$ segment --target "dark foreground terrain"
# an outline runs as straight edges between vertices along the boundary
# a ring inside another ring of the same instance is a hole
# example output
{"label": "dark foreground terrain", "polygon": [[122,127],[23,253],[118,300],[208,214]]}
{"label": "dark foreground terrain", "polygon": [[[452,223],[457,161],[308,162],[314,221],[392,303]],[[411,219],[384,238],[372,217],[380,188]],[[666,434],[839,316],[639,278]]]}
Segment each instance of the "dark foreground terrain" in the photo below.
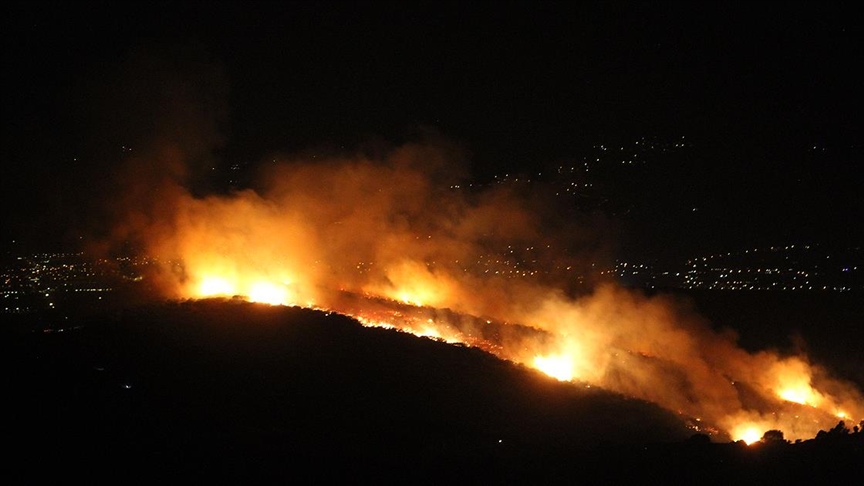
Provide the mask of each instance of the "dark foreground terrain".
{"label": "dark foreground terrain", "polygon": [[652,405],[584,386],[561,383],[476,350],[380,329],[365,328],[348,318],[304,309],[260,306],[228,300],[151,305],[71,321],[21,315],[2,326],[4,459],[3,476],[20,485],[49,480],[110,481],[120,483],[215,480],[235,484],[271,482],[318,483],[330,480],[353,483],[370,480],[398,483],[636,484],[833,484],[863,479],[864,435],[841,427],[803,443],[769,442],[748,447],[740,443],[709,443],[706,436],[694,436],[675,416]]}

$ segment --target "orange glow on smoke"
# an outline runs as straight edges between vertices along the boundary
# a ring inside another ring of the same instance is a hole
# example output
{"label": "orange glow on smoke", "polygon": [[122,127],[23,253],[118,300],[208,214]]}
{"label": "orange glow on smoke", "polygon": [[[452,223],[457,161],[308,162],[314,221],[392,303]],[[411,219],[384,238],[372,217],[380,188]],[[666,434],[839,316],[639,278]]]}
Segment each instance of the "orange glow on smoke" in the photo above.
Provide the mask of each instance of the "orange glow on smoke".
{"label": "orange glow on smoke", "polygon": [[201,297],[224,296],[230,296],[236,293],[234,285],[224,278],[214,277],[209,277],[202,280],[198,288],[198,295]]}
{"label": "orange glow on smoke", "polygon": [[381,161],[361,157],[328,161],[272,163],[262,188],[200,199],[178,187],[160,194],[175,194],[170,201],[158,200],[161,214],[151,214],[155,227],[139,229],[146,235],[146,251],[167,263],[158,275],[167,295],[180,298],[234,297],[274,305],[302,305],[353,317],[366,326],[381,327],[474,347],[564,381],[576,380],[627,396],[652,402],[683,417],[699,417],[704,425],[720,431],[718,437],[757,441],[765,430],[782,430],[788,439],[807,438],[835,425],[837,418],[864,419],[864,397],[854,385],[834,378],[804,355],[783,356],[773,351],[749,352],[739,347],[734,334],[715,331],[672,295],[648,296],[605,283],[574,297],[568,289],[576,275],[555,273],[571,264],[550,241],[569,241],[573,228],[539,223],[551,217],[502,183],[468,193],[451,189],[459,178],[439,149],[411,145],[395,149]]}
{"label": "orange glow on smoke", "polygon": [[376,285],[368,286],[367,290],[373,293],[382,295],[396,301],[415,306],[439,306],[447,301],[452,283],[447,278],[435,274],[424,265],[415,262],[403,261],[385,270],[386,278],[390,285]]}
{"label": "orange glow on smoke", "polygon": [[778,396],[784,400],[798,404],[816,407],[820,406],[824,400],[823,396],[811,386],[811,375],[809,371],[809,367],[804,361],[791,359],[776,364],[773,368],[777,382],[776,388]]}

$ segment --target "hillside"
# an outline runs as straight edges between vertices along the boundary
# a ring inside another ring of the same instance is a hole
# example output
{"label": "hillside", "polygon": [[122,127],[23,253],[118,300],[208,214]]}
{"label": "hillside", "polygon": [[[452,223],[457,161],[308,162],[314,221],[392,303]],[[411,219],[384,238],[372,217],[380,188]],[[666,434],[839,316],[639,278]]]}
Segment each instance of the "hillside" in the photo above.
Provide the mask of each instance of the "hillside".
{"label": "hillside", "polygon": [[25,480],[60,474],[69,477],[115,479],[125,481],[169,479],[248,481],[290,479],[302,482],[364,477],[405,482],[547,482],[643,480],[653,477],[669,480],[778,480],[810,475],[817,479],[844,474],[862,454],[862,434],[832,434],[833,442],[775,443],[748,448],[742,444],[708,444],[696,437],[674,415],[655,406],[580,384],[562,383],[480,351],[388,330],[364,327],[344,316],[297,308],[264,306],[232,301],[212,300],[152,305],[81,320],[64,327],[24,321],[4,326],[3,351],[11,408],[3,431],[12,446],[14,470]]}

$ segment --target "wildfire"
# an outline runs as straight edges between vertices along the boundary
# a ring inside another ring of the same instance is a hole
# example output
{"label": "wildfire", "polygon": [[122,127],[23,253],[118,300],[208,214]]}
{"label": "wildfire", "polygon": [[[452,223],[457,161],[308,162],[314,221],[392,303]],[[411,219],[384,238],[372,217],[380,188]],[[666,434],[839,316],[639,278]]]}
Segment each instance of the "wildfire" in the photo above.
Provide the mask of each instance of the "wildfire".
{"label": "wildfire", "polygon": [[251,280],[249,284],[244,286],[237,281],[233,281],[227,278],[210,276],[202,279],[196,290],[191,295],[196,298],[240,296],[251,302],[273,305],[294,305],[288,282],[280,284],[275,284],[268,281],[257,281]]}
{"label": "wildfire", "polygon": [[825,400],[822,394],[813,388],[810,368],[803,360],[795,359],[789,359],[776,364],[773,368],[778,383],[776,387],[777,393],[780,398],[789,402],[816,407],[820,406]]}
{"label": "wildfire", "polygon": [[274,165],[269,187],[202,199],[175,189],[176,199],[160,206],[175,212],[164,217],[172,223],[152,228],[148,249],[165,261],[183,261],[182,269],[165,269],[168,291],[181,298],[234,297],[272,305],[303,305],[354,317],[364,325],[388,328],[444,341],[478,347],[501,358],[529,366],[561,381],[580,380],[624,395],[650,401],[688,417],[698,417],[732,437],[750,443],[760,440],[760,430],[783,430],[790,439],[811,437],[840,418],[864,419],[864,396],[852,384],[835,379],[802,356],[784,357],[769,351],[751,353],[739,347],[734,336],[716,332],[684,311],[672,298],[647,296],[610,285],[599,286],[590,294],[574,299],[551,277],[542,281],[524,267],[543,263],[534,251],[553,226],[540,228],[539,217],[515,195],[496,186],[469,196],[433,185],[454,178],[440,154],[425,147],[398,148],[384,161],[352,160]]}
{"label": "wildfire", "polygon": [[413,334],[423,337],[427,337],[450,343],[464,343],[464,339],[456,333],[450,332],[443,326],[438,325],[433,319],[427,319],[426,322],[417,329],[413,331]]}
{"label": "wildfire", "polygon": [[815,401],[815,395],[812,389],[809,387],[793,388],[785,389],[780,392],[779,395],[782,399],[792,402],[804,405],[812,405]]}
{"label": "wildfire", "polygon": [[573,361],[569,356],[563,355],[550,355],[546,356],[536,356],[533,361],[534,367],[540,371],[548,375],[561,381],[571,381],[573,378]]}
{"label": "wildfire", "polygon": [[744,441],[748,446],[761,440],[762,434],[756,427],[746,426],[743,430],[739,429],[739,430],[733,433],[733,440],[740,440]]}
{"label": "wildfire", "polygon": [[197,295],[201,297],[230,296],[236,294],[236,291],[234,285],[226,279],[217,277],[208,277],[203,279],[198,287]]}
{"label": "wildfire", "polygon": [[279,286],[266,282],[261,282],[253,285],[250,290],[249,295],[249,300],[252,302],[264,303],[272,305],[289,305],[288,292],[284,286]]}

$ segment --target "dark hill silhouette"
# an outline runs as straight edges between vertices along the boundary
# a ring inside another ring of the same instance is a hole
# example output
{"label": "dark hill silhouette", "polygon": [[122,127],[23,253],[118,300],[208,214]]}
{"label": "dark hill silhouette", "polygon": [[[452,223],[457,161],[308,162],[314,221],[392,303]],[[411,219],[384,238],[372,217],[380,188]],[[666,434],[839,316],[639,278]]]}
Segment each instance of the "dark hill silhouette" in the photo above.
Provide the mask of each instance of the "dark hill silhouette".
{"label": "dark hill silhouette", "polygon": [[[821,475],[840,474],[839,466],[862,452],[860,435],[833,431],[820,439],[831,448],[772,441],[759,450],[738,444],[710,444],[692,435],[674,415],[651,404],[576,384],[561,383],[521,366],[499,360],[477,349],[455,346],[394,331],[363,327],[348,317],[305,309],[261,306],[235,301],[212,300],[147,306],[96,317],[47,333],[39,326],[6,326],[3,343],[11,406],[3,431],[14,451],[8,457],[20,479],[29,482],[59,474],[67,478],[107,478],[127,482],[176,479],[251,482],[280,479],[319,483],[328,479],[380,479],[414,484],[430,482],[563,482],[665,479],[677,482],[793,478],[814,469]],[[828,448],[832,458],[807,469]]]}

